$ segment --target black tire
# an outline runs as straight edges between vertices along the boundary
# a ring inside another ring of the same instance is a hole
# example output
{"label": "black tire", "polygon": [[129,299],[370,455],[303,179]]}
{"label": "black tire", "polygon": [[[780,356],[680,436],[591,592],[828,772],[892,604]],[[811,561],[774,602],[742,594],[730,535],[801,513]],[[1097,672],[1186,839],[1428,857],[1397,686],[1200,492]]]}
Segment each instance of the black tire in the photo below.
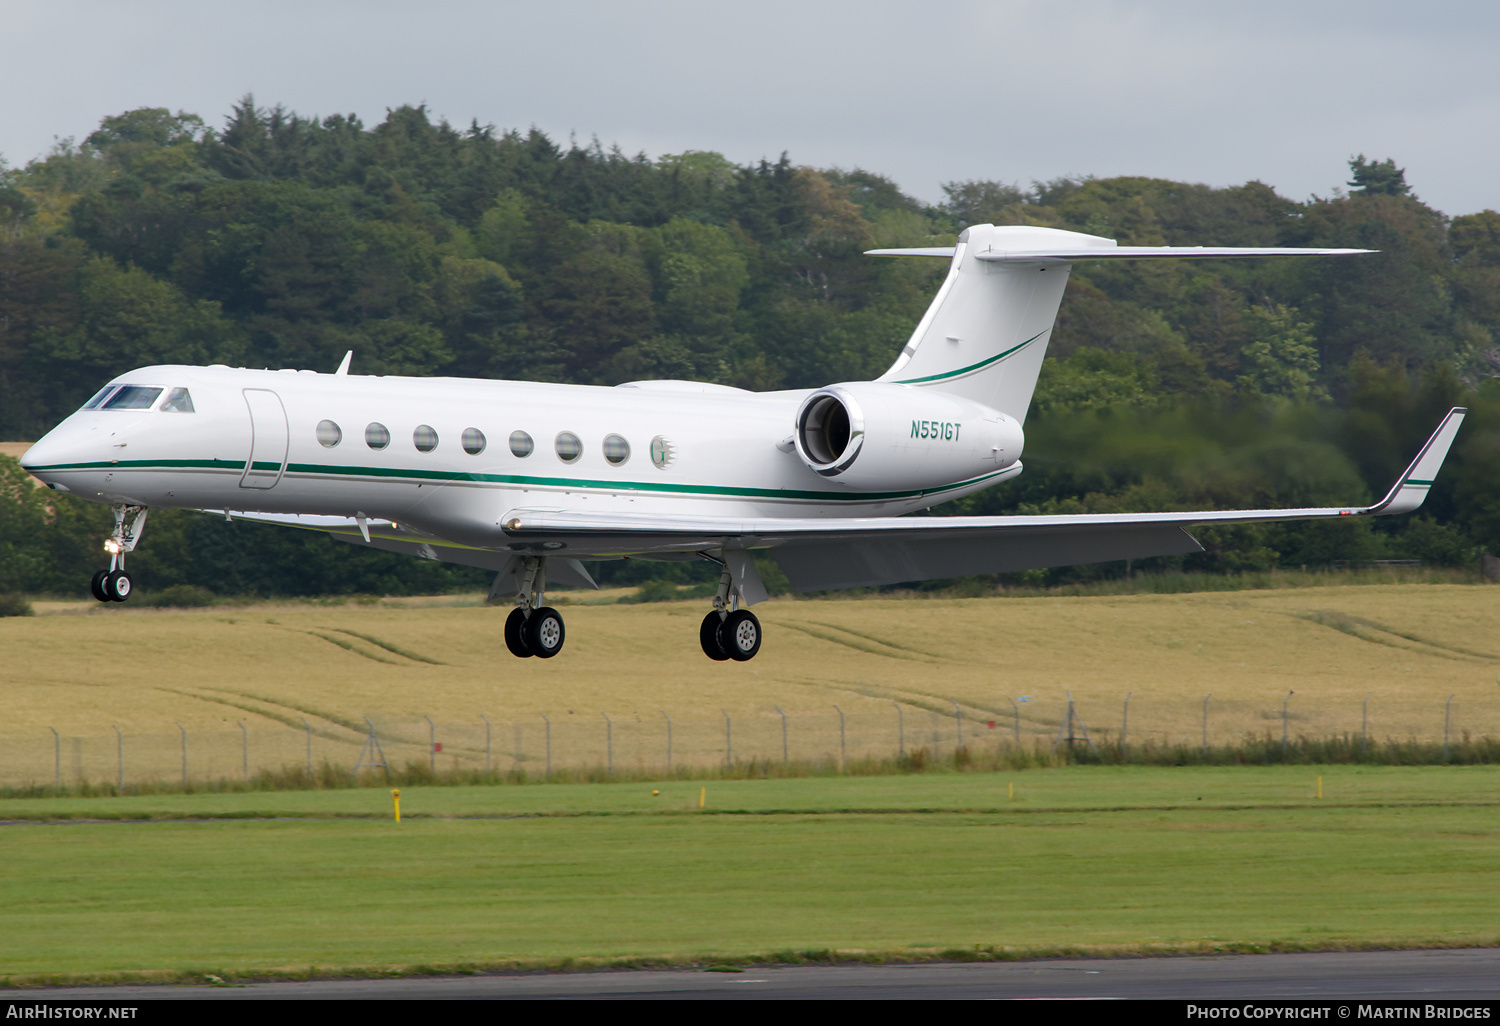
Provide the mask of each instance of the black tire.
{"label": "black tire", "polygon": [[130,576],[123,571],[114,571],[106,574],[101,586],[111,601],[122,602],[128,599],[133,590],[133,582]]}
{"label": "black tire", "polygon": [[550,607],[542,607],[535,610],[525,622],[523,634],[532,654],[540,658],[550,658],[556,655],[563,646],[565,638],[565,628],[560,612]]}
{"label": "black tire", "polygon": [[706,615],[700,627],[700,643],[705,654],[711,659],[721,661],[729,659],[729,655],[719,643],[717,633],[720,623],[719,611],[715,610]]}
{"label": "black tire", "polygon": [[735,661],[746,661],[753,658],[758,652],[761,644],[761,626],[758,620],[749,610],[742,609],[730,613],[717,629],[717,640],[722,649]]}
{"label": "black tire", "polygon": [[526,640],[525,629],[526,615],[520,607],[516,607],[510,613],[505,623],[504,630],[505,643],[509,651],[514,655],[522,658],[529,657],[533,654]]}
{"label": "black tire", "polygon": [[109,575],[109,570],[100,570],[92,578],[90,587],[91,593],[95,599],[101,602],[106,602],[111,601],[109,594],[104,589],[104,580]]}

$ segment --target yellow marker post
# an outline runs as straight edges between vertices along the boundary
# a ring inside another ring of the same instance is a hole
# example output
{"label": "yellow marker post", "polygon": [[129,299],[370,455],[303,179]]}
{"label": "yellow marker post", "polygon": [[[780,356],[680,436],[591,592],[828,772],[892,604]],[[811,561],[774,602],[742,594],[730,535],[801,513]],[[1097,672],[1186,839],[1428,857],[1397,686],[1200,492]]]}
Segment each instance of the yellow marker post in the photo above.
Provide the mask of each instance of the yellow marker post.
{"label": "yellow marker post", "polygon": [[706,785],[700,789],[700,809],[705,808],[706,796]]}
{"label": "yellow marker post", "polygon": [[400,823],[400,809],[399,805],[400,797],[400,793],[399,789],[392,789],[392,795],[394,806],[394,822]]}
{"label": "yellow marker post", "polygon": [[1008,798],[1013,800],[1014,796],[1014,786],[1012,781],[1008,785]]}

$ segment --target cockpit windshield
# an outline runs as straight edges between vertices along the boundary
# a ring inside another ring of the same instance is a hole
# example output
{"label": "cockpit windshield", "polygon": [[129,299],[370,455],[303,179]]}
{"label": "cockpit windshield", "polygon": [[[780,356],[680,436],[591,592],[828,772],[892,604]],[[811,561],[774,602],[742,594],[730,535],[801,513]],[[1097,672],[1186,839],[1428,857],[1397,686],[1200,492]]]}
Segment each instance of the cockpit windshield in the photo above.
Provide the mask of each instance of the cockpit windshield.
{"label": "cockpit windshield", "polygon": [[112,383],[103,388],[90,399],[81,409],[84,410],[90,410],[98,408],[106,398],[112,394],[120,386],[116,384]]}
{"label": "cockpit windshield", "polygon": [[162,387],[127,385],[122,386],[98,408],[105,410],[145,410],[150,409],[162,392]]}
{"label": "cockpit windshield", "polygon": [[160,408],[160,412],[194,413],[195,411],[188,389],[180,387],[170,390]]}

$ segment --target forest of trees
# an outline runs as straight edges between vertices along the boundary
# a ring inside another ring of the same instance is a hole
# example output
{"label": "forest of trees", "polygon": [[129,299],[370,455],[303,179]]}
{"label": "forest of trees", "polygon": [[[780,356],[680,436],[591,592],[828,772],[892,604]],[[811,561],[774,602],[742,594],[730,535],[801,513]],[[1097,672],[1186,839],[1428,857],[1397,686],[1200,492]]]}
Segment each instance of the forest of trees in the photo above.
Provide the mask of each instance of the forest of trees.
{"label": "forest of trees", "polygon": [[[1075,267],[1028,424],[1027,471],[1017,480],[933,512],[1089,511],[1343,504],[1381,492],[1450,405],[1472,408],[1444,475],[1420,515],[1386,520],[1201,530],[1206,554],[1148,564],[1223,572],[1389,558],[1461,566],[1500,548],[1500,218],[1494,210],[1451,217],[1422,204],[1393,160],[1351,159],[1347,191],[1298,203],[1255,181],[1229,189],[1144,178],[948,182],[941,205],[919,203],[875,172],[799,167],[786,158],[740,166],[711,151],[652,158],[472,125],[463,131],[405,106],[371,129],[350,115],[312,120],[244,98],[216,130],[195,115],[145,108],[105,119],[97,131],[19,169],[0,163],[0,438],[34,440],[115,374],[151,362],[332,369],[353,348],[357,372],[518,378],[604,384],[649,377],[696,378],[761,390],[876,377],[891,363],[941,282],[939,262],[867,259],[866,248],[949,244],[968,223],[1034,224],[1112,236],[1123,244],[1349,246],[1381,252],[1343,260],[1168,261]],[[398,593],[475,585],[477,573],[365,551],[292,532],[161,510],[131,566],[143,589],[193,583],[226,594]],[[34,489],[14,461],[0,460],[0,591],[81,593],[96,566],[108,511]],[[1050,582],[1124,572],[1107,566],[1049,570]]]}

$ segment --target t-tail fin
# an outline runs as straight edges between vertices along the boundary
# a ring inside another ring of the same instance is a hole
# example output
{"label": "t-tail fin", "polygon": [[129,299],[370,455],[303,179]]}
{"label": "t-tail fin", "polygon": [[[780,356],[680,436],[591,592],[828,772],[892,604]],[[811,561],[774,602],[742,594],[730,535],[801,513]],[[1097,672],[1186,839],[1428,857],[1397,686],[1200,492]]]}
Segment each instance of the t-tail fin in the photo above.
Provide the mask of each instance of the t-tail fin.
{"label": "t-tail fin", "polygon": [[1047,228],[983,224],[965,229],[955,247],[870,251],[870,255],[952,257],[948,276],[896,362],[877,380],[940,390],[974,400],[1023,421],[1028,410],[1073,261],[1086,259],[1203,258],[1353,254],[1369,250],[1197,247],[1124,247],[1107,238]]}

